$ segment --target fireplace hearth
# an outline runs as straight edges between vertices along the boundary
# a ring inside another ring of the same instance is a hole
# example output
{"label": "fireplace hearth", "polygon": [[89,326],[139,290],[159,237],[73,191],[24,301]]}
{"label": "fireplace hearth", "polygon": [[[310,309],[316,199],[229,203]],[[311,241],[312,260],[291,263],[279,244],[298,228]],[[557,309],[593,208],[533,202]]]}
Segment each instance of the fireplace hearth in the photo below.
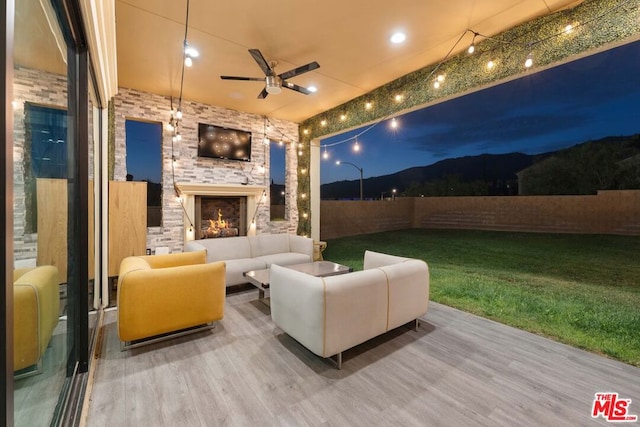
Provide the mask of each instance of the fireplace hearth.
{"label": "fireplace hearth", "polygon": [[242,236],[246,235],[247,228],[246,219],[247,201],[245,196],[196,196],[195,201],[195,239],[220,238]]}

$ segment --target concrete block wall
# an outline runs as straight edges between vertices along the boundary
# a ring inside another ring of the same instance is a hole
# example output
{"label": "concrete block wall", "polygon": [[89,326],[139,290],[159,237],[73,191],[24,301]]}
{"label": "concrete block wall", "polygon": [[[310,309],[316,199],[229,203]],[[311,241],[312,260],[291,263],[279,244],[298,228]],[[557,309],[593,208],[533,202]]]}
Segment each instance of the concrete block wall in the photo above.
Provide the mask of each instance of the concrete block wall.
{"label": "concrete block wall", "polygon": [[[269,137],[279,141],[282,137],[281,133],[287,136],[286,161],[286,221],[270,221],[269,204],[269,146],[264,144],[264,118],[260,116],[184,100],[181,107],[183,114],[181,129],[182,140],[172,144],[172,134],[167,125],[170,118],[171,101],[168,97],[120,87],[118,95],[114,98],[116,138],[114,180],[126,180],[126,144],[125,123],[127,119],[158,122],[163,124],[162,226],[148,228],[147,247],[154,249],[159,246],[168,246],[172,252],[183,251],[183,211],[175,196],[173,181],[183,183],[235,184],[263,185],[267,187],[267,197],[257,210],[256,223],[258,233],[296,233],[298,216],[296,201],[298,124],[276,119],[269,119],[275,128],[267,132]],[[197,157],[198,122],[248,131],[252,133],[251,162],[204,158]],[[176,160],[172,174],[172,155]],[[263,162],[266,167],[264,172],[259,171]]]}
{"label": "concrete block wall", "polygon": [[596,195],[572,196],[467,197],[442,197],[400,198],[393,201],[321,201],[321,239],[329,239],[354,235],[413,228],[465,229],[510,231],[590,234],[611,234],[640,236],[640,190],[623,190],[619,191],[601,191]]}
{"label": "concrete block wall", "polygon": [[363,201],[321,201],[320,206],[320,238],[323,240],[347,236],[403,229],[413,228],[414,198],[398,198],[394,200],[374,201],[369,200]]}

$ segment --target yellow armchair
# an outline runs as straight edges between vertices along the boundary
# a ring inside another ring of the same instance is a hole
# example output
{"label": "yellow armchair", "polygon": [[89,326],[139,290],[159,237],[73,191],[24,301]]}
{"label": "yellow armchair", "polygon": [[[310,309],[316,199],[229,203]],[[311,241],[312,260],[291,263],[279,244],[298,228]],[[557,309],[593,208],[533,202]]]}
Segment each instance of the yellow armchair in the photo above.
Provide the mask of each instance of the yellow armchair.
{"label": "yellow armchair", "polygon": [[18,269],[14,271],[13,279],[14,293],[14,371],[18,371],[38,364],[38,372],[41,359],[48,345],[59,318],[60,303],[59,296],[58,269],[53,266],[40,266],[33,268]]}
{"label": "yellow armchair", "polygon": [[125,347],[133,347],[127,343],[209,324],[223,318],[225,297],[225,262],[207,263],[205,251],[163,255],[130,257],[124,259],[120,266],[117,290],[118,322],[118,332],[120,340],[125,343]]}

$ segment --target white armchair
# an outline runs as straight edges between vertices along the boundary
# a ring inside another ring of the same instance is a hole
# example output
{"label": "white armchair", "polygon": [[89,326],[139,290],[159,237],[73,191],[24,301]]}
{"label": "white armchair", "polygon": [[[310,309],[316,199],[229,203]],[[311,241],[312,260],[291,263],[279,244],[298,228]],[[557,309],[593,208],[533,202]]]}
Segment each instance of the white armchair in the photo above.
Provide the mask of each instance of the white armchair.
{"label": "white armchair", "polygon": [[364,270],[341,275],[320,278],[276,265],[271,266],[270,278],[271,316],[276,325],[315,354],[325,358],[337,356],[337,365],[341,368],[341,353],[376,336],[412,321],[425,314],[428,306],[429,290],[429,272],[427,264],[421,260],[405,258],[367,251],[364,260]]}

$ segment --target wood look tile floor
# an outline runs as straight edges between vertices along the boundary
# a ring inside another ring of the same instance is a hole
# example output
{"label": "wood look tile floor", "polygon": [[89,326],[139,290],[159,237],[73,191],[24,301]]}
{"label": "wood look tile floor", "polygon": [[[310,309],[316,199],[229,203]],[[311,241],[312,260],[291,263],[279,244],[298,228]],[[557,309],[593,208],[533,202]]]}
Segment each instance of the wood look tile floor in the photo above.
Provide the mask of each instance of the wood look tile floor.
{"label": "wood look tile floor", "polygon": [[227,296],[224,319],[212,330],[124,352],[119,350],[114,311],[106,313],[103,336],[87,418],[88,426],[282,426],[567,426],[610,425],[603,418],[591,418],[594,394],[598,392],[618,392],[621,398],[631,398],[630,413],[640,415],[640,369],[432,302],[418,332],[402,327],[346,352],[341,372],[304,348],[272,323],[267,306],[257,301],[257,290],[251,290]]}

